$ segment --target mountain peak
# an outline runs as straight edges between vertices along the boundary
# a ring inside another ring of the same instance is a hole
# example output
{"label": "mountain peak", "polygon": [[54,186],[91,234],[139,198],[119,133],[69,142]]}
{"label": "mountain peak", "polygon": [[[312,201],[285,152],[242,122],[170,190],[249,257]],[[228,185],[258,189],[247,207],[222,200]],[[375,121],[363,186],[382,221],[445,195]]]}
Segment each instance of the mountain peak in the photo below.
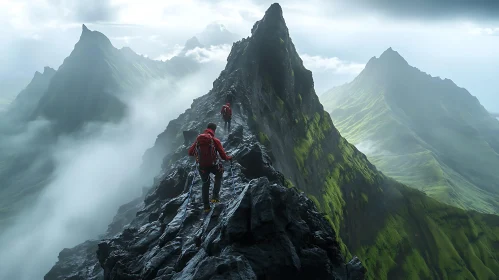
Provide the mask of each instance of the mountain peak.
{"label": "mountain peak", "polygon": [[46,66],[45,65],[43,72],[37,71],[35,72],[34,77],[33,79],[39,77],[47,75],[53,76],[51,75],[55,74],[56,70],[50,67]]}
{"label": "mountain peak", "polygon": [[193,37],[186,41],[185,45],[183,50],[186,51],[194,49],[197,47],[203,47],[203,45],[201,44],[196,36]]}
{"label": "mountain peak", "polygon": [[50,67],[46,66],[45,65],[43,73],[44,75],[47,74],[53,74],[57,71],[56,70]]}
{"label": "mountain peak", "polygon": [[383,52],[379,58],[379,60],[383,61],[396,62],[402,62],[407,65],[407,61],[396,51],[391,48],[393,47],[389,47],[388,49]]}
{"label": "mountain peak", "polygon": [[99,45],[107,47],[111,46],[112,48],[112,44],[110,40],[102,33],[97,31],[90,31],[84,23],[82,26],[82,32],[80,38],[80,39],[77,44],[78,47],[79,43],[81,45]]}
{"label": "mountain peak", "polygon": [[283,14],[281,6],[277,3],[274,3],[268,8],[265,15],[269,17],[277,17],[283,20],[284,22]]}
{"label": "mountain peak", "polygon": [[382,53],[379,57],[372,57],[368,62],[363,72],[364,73],[372,73],[371,71],[378,73],[381,69],[392,70],[396,71],[400,69],[405,66],[409,66],[408,62],[396,51],[391,47],[390,47]]}
{"label": "mountain peak", "polygon": [[267,10],[262,20],[256,22],[251,31],[252,35],[256,35],[259,32],[266,30],[281,30],[285,29],[287,34],[287,29],[283,15],[282,8],[278,3],[273,3]]}

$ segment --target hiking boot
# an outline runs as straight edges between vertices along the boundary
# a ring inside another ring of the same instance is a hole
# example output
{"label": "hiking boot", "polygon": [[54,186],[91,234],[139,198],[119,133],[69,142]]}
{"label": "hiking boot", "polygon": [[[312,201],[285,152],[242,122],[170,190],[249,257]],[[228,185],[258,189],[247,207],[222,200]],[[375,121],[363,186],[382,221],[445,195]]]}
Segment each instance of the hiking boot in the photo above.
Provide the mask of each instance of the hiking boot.
{"label": "hiking boot", "polygon": [[219,203],[220,202],[219,198],[212,198],[211,201],[213,203]]}

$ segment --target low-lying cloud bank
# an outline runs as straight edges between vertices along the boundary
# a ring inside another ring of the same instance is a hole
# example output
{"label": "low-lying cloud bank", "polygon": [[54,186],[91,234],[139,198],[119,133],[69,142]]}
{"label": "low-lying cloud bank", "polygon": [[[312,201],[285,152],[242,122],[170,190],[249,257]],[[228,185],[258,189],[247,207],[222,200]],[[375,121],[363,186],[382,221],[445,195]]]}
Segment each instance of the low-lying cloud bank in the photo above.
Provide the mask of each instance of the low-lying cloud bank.
{"label": "low-lying cloud bank", "polygon": [[[153,145],[157,135],[163,131],[170,120],[176,117],[191,105],[193,99],[208,92],[213,81],[223,68],[223,64],[211,64],[194,75],[178,81],[163,80],[154,82],[134,97],[126,101],[130,107],[129,115],[119,124],[88,124],[84,138],[63,137],[50,147],[50,154],[56,165],[54,176],[33,205],[27,206],[17,219],[14,225],[6,229],[0,237],[0,279],[10,279],[25,280],[42,279],[56,261],[59,252],[66,247],[71,247],[88,239],[94,238],[103,233],[114,216],[119,206],[140,195],[143,186],[151,186],[153,175],[141,173],[142,156],[146,150]],[[13,136],[24,140],[26,145],[31,145],[37,139],[27,139],[28,135],[21,133]],[[26,176],[33,176],[40,169],[27,171]],[[44,122],[43,127],[51,125]]]}
{"label": "low-lying cloud bank", "polygon": [[358,63],[341,60],[340,58],[336,57],[330,57],[314,56],[306,54],[302,54],[301,57],[305,66],[306,67],[313,72],[328,71],[331,75],[336,74],[345,74],[356,75],[360,73],[364,68],[365,64]]}

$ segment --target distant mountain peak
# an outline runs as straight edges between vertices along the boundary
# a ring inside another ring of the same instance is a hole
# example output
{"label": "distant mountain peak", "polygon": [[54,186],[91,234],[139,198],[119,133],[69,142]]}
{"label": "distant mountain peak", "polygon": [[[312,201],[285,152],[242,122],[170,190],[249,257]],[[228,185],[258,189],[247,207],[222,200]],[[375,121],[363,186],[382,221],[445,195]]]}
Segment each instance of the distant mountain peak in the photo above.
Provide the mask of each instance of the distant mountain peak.
{"label": "distant mountain peak", "polygon": [[43,72],[36,71],[34,75],[34,78],[33,79],[39,76],[50,75],[51,75],[55,74],[56,70],[50,67],[46,66],[45,65]]}
{"label": "distant mountain peak", "polygon": [[92,45],[99,45],[105,47],[113,47],[111,41],[102,33],[98,31],[93,31],[89,30],[87,26],[84,23],[82,26],[82,32],[79,40],[76,46],[83,45],[87,46]]}
{"label": "distant mountain peak", "polygon": [[56,72],[56,70],[50,67],[46,66],[44,68],[43,74],[50,74],[48,73],[52,74]]}
{"label": "distant mountain peak", "polygon": [[197,47],[203,47],[203,44],[201,44],[196,36],[193,37],[186,41],[185,45],[183,50],[186,51],[194,49]]}
{"label": "distant mountain peak", "polygon": [[392,70],[396,71],[399,69],[406,67],[411,67],[407,61],[396,51],[391,47],[390,47],[382,53],[379,57],[372,57],[368,62],[363,72],[371,73],[371,70],[377,72],[381,69],[385,69],[388,71]]}
{"label": "distant mountain peak", "polygon": [[388,49],[383,52],[379,58],[379,60],[384,62],[391,63],[401,63],[406,64],[408,65],[407,61],[396,51],[391,48],[393,47],[389,47]]}
{"label": "distant mountain peak", "polygon": [[82,33],[89,32],[91,32],[84,23],[83,25],[82,23]]}

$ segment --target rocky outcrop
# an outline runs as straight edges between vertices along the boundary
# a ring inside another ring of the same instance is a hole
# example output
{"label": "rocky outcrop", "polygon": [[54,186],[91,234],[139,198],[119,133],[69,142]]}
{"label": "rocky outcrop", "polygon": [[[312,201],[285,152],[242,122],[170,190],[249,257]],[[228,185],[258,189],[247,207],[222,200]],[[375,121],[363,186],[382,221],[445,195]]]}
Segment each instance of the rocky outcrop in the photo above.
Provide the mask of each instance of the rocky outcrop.
{"label": "rocky outcrop", "polygon": [[[208,94],[195,100],[187,111],[171,122],[145,156],[147,161],[154,157],[162,168],[162,175],[158,176],[157,183],[144,198],[136,217],[117,235],[108,235],[95,248],[96,242],[86,244],[97,254],[76,262],[78,256],[85,256],[83,246],[67,250],[45,280],[70,278],[68,271],[72,271],[72,279],[99,277],[106,279],[342,279],[364,279],[365,269],[356,257],[347,264],[342,254],[343,249],[337,237],[339,233],[332,229],[330,219],[317,209],[315,203],[297,189],[313,188],[312,181],[305,182],[302,176],[296,175],[297,180],[287,179],[293,172],[281,173],[283,167],[290,172],[297,162],[289,153],[292,139],[286,139],[293,133],[304,133],[303,123],[288,131],[284,128],[294,120],[293,116],[313,116],[318,111],[323,115],[322,108],[314,92],[311,72],[304,68],[289,37],[280,6],[274,3],[269,9],[262,20],[254,25],[252,37],[236,42],[228,59],[228,64]],[[220,202],[205,217],[202,212],[199,176],[193,168],[193,159],[186,156],[189,141],[184,141],[184,136],[191,137],[192,132],[200,132],[211,121],[221,124],[218,111],[231,87],[235,90],[233,106],[232,133],[228,133],[219,125],[217,131],[227,152],[234,156],[234,166],[225,165]],[[97,265],[103,268],[102,274],[87,274]],[[301,92],[301,102],[296,95]],[[290,157],[292,165],[286,164]]]}
{"label": "rocky outcrop", "polygon": [[[120,235],[99,244],[98,259],[103,268],[105,279],[291,279],[354,279],[353,275],[362,273],[362,267],[354,269],[354,265],[345,266],[334,232],[329,223],[317,210],[313,202],[295,188],[286,188],[284,177],[267,164],[265,150],[240,127],[225,144],[226,150],[234,156],[237,163],[232,169],[226,167],[221,201],[207,216],[203,218],[198,175],[194,172],[189,173],[190,163],[186,158],[172,166],[170,172],[145,200],[145,205],[131,224]],[[184,187],[190,185],[193,179],[195,184],[190,200],[188,191],[182,194]],[[250,153],[263,155],[243,160]],[[248,137],[246,141],[236,137],[237,134]],[[185,149],[180,149],[179,153],[185,156]]]}

